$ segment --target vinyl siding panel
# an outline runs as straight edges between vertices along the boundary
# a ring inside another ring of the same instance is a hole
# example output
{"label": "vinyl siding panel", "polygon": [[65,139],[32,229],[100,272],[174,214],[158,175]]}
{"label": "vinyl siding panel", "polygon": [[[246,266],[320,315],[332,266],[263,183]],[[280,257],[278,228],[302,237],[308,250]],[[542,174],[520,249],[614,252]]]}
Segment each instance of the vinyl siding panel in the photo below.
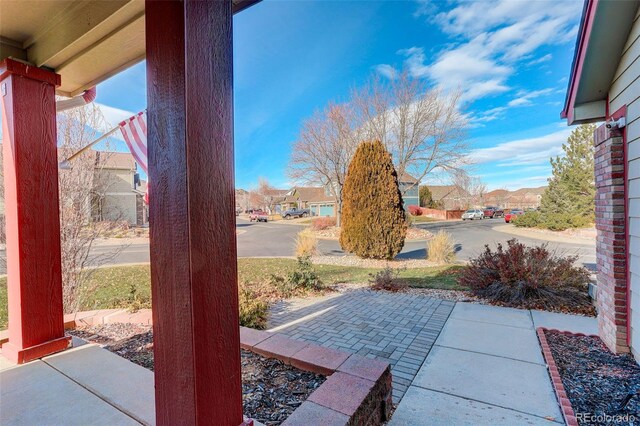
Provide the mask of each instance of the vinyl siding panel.
{"label": "vinyl siding panel", "polygon": [[626,104],[627,108],[627,165],[628,211],[629,267],[632,271],[630,275],[630,298],[629,302],[631,310],[631,342],[632,350],[637,359],[640,359],[640,269],[640,239],[640,9],[636,15],[634,23],[624,49],[613,81],[609,93],[609,110],[612,114]]}

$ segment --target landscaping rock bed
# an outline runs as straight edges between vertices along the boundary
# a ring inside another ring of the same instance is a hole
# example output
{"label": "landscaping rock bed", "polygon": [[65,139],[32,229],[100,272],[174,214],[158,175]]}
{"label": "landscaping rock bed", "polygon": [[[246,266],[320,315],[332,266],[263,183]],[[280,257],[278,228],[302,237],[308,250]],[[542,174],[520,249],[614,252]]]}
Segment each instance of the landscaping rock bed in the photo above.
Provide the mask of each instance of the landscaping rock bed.
{"label": "landscaping rock bed", "polygon": [[633,397],[624,410],[617,409],[629,392],[640,388],[640,368],[631,355],[616,355],[610,352],[598,337],[568,334],[556,331],[545,330],[545,335],[566,392],[574,411],[579,424],[621,425],[636,424],[640,419],[640,395]]}
{"label": "landscaping rock bed", "polygon": [[[406,240],[426,240],[432,238],[433,234],[427,230],[415,227],[410,227],[407,229]],[[329,228],[314,231],[318,238],[331,239],[338,239],[340,235],[340,227],[329,227]]]}
{"label": "landscaping rock bed", "polygon": [[311,260],[313,264],[318,264],[344,266],[351,266],[365,268],[384,268],[388,266],[392,268],[405,268],[409,269],[414,268],[420,268],[438,266],[436,263],[428,261],[425,259],[413,259],[391,260],[365,259],[354,256],[313,256]]}
{"label": "landscaping rock bed", "polygon": [[[244,415],[267,425],[279,425],[297,408],[326,380],[325,376],[300,370],[275,359],[268,359],[254,353],[242,350],[241,355],[243,399]],[[153,370],[153,334],[151,326],[132,324],[113,323],[68,330],[69,334],[103,346],[104,348],[148,369]]]}

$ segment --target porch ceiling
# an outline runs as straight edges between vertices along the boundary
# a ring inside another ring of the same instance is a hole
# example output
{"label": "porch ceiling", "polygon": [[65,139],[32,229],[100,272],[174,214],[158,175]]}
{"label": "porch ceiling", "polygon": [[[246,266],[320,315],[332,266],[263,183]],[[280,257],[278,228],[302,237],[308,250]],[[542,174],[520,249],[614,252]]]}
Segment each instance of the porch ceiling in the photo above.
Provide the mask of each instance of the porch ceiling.
{"label": "porch ceiling", "polygon": [[[53,70],[62,76],[62,84],[57,91],[59,95],[74,96],[144,59],[145,55],[145,0],[85,0],[81,1],[63,0],[0,0],[0,60],[10,57]],[[258,2],[260,0],[233,0],[234,14]]]}

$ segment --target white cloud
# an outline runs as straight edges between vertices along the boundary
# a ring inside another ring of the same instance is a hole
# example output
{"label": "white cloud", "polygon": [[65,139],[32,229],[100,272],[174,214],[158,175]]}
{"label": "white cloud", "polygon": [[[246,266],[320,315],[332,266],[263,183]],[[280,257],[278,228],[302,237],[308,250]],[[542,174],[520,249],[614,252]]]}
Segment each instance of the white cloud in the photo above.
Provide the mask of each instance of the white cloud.
{"label": "white cloud", "polygon": [[551,54],[547,54],[537,59],[531,61],[526,64],[529,66],[531,66],[547,62],[551,60],[552,59],[552,55]]}
{"label": "white cloud", "polygon": [[135,115],[136,113],[129,111],[117,108],[111,107],[103,104],[95,103],[99,107],[104,117],[107,124],[112,128],[116,127],[119,123]]}
{"label": "white cloud", "polygon": [[500,162],[508,160],[504,165],[509,166],[533,165],[548,161],[550,157],[556,156],[562,153],[562,144],[565,143],[572,129],[568,128],[542,136],[534,138],[522,139],[501,143],[493,147],[476,149],[469,154],[469,160],[475,164],[479,164],[493,162]]}
{"label": "white cloud", "polygon": [[[445,12],[433,13],[437,7],[435,2],[419,0],[416,16],[427,16],[456,42],[436,54],[433,61],[428,62],[423,48],[413,47],[397,52],[405,56],[404,67],[415,77],[428,78],[445,90],[464,89],[463,100],[469,102],[485,97],[502,93],[510,89],[507,81],[518,64],[526,60],[533,62],[544,62],[552,58],[549,54],[531,61],[537,49],[543,46],[562,44],[573,39],[576,33],[576,24],[583,2],[576,0],[566,0],[561,2],[539,1],[488,0],[471,2],[459,0],[453,2],[454,7]],[[388,72],[390,65],[386,65],[384,69]]]}
{"label": "white cloud", "polygon": [[375,67],[375,69],[378,73],[387,78],[391,80],[395,79],[397,76],[397,72],[393,66],[386,64],[380,64]]}
{"label": "white cloud", "polygon": [[548,88],[544,89],[526,92],[527,91],[522,91],[518,93],[518,97],[511,100],[507,105],[511,107],[524,106],[528,106],[533,104],[532,100],[536,98],[550,94],[554,92],[554,89]]}

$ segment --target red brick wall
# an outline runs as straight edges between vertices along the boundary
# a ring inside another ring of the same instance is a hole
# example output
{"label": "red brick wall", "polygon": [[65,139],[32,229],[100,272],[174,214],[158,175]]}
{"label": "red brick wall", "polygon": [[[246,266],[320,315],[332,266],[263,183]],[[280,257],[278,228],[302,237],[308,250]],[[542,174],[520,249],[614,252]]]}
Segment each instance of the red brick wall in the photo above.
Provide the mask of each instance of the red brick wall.
{"label": "red brick wall", "polygon": [[611,350],[617,353],[630,351],[627,345],[627,299],[626,214],[625,207],[624,142],[621,133],[615,130],[609,130],[603,124],[594,133],[595,151],[596,213],[597,244],[598,286],[597,300],[599,332],[602,339]]}

